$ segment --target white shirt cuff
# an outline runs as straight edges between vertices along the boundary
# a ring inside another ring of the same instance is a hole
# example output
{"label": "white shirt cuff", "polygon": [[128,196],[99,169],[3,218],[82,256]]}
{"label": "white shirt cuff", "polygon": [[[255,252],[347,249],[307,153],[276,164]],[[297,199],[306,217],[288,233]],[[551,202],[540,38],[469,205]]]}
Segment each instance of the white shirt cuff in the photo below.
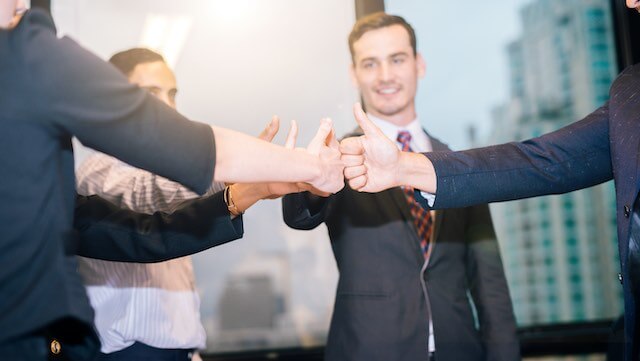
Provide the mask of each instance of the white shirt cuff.
{"label": "white shirt cuff", "polygon": [[435,194],[430,193],[422,191],[420,191],[421,196],[426,200],[429,206],[429,207],[433,207],[433,206],[435,202]]}

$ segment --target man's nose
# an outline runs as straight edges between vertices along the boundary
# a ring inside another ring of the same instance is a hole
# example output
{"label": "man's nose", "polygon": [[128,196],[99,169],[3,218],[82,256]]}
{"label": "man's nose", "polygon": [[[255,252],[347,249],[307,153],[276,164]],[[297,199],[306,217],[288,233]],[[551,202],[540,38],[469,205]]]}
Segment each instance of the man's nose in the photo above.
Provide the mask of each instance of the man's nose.
{"label": "man's nose", "polygon": [[379,68],[379,72],[378,74],[379,80],[383,81],[387,81],[391,79],[391,71],[390,66],[386,63],[382,63]]}

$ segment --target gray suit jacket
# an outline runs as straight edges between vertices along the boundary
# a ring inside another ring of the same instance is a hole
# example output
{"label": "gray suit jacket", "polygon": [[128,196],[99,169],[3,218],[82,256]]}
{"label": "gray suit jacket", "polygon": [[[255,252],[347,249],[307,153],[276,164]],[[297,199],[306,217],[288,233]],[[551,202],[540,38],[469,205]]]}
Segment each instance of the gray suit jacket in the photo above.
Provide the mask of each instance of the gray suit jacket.
{"label": "gray suit jacket", "polygon": [[[438,361],[489,360],[516,360],[520,358],[513,311],[489,211],[486,205],[442,211],[437,212],[431,242],[433,250],[425,269],[417,234],[404,193],[399,187],[376,194],[360,193],[346,188],[325,200],[304,193],[286,196],[283,200],[284,220],[291,228],[312,229],[324,221],[328,228],[334,254],[340,274],[325,356],[327,360],[427,360],[428,320],[432,316],[437,357]],[[446,146],[432,138],[435,150],[446,150]],[[479,329],[473,315],[474,304],[478,315]]]}

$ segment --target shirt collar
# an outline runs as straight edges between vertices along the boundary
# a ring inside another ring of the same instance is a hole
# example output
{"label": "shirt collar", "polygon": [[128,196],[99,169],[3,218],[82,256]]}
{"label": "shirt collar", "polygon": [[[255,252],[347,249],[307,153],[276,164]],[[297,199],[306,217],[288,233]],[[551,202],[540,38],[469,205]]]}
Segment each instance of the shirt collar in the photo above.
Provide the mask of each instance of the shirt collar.
{"label": "shirt collar", "polygon": [[377,126],[378,126],[385,135],[386,136],[393,141],[400,147],[400,146],[397,142],[397,136],[400,131],[409,131],[412,137],[410,145],[414,152],[428,152],[432,150],[431,142],[421,125],[418,118],[415,119],[405,126],[398,126],[390,122],[374,116],[370,114],[367,114],[368,118]]}

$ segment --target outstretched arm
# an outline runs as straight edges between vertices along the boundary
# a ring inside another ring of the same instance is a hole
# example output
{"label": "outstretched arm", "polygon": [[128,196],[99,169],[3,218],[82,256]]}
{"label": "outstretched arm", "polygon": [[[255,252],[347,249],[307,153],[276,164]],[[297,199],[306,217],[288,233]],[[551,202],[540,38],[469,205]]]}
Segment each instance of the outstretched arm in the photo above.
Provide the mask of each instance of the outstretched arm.
{"label": "outstretched arm", "polygon": [[77,196],[73,228],[78,232],[78,244],[74,247],[78,255],[87,257],[113,261],[148,263],[163,261],[192,254],[242,237],[243,233],[242,217],[230,218],[226,205],[222,198],[222,191],[214,195],[185,202],[181,207],[171,214],[160,212],[149,215],[121,209],[111,203],[96,196]]}
{"label": "outstretched arm", "polygon": [[450,208],[492,202],[512,200],[543,195],[564,193],[596,185],[613,178],[611,159],[609,133],[609,108],[606,104],[583,119],[550,133],[532,139],[458,152],[437,152],[424,154],[434,166],[438,183],[434,208]]}
{"label": "outstretched arm", "polygon": [[[307,183],[297,182],[270,182],[266,183],[238,183],[234,184],[229,187],[229,194],[237,208],[237,212],[243,212],[261,199],[275,199],[287,194],[302,192],[308,190],[325,196],[331,193],[320,192]],[[280,122],[278,117],[274,116],[271,121],[258,137],[270,143],[278,131]],[[332,131],[328,136],[325,131],[325,128],[321,126],[309,146],[317,148],[328,142],[335,142]],[[284,145],[286,149],[295,149],[296,141],[298,130],[297,123],[293,120]],[[321,121],[329,123],[328,119]],[[337,143],[334,143],[334,146],[337,150]]]}
{"label": "outstretched arm", "polygon": [[[328,141],[320,144],[314,149],[300,150],[287,149],[235,131],[190,121],[143,90],[132,84],[117,70],[67,38],[57,39],[51,17],[36,8],[26,18],[30,24],[24,24],[26,31],[16,33],[25,38],[15,42],[22,45],[16,51],[16,56],[26,58],[25,77],[32,97],[43,100],[34,103],[33,114],[51,122],[52,131],[75,136],[85,145],[120,159],[134,166],[179,182],[200,194],[208,189],[213,179],[222,182],[306,182],[324,192],[336,192],[344,186],[343,169],[337,144]],[[320,126],[327,135],[331,133],[331,123]]]}
{"label": "outstretched arm", "polygon": [[517,142],[459,152],[437,152],[421,154],[401,152],[394,148],[390,141],[386,141],[378,128],[369,121],[358,105],[354,111],[356,119],[365,132],[363,137],[345,139],[341,144],[346,177],[352,188],[360,191],[375,192],[399,185],[408,185],[425,192],[437,194],[433,208],[452,208],[484,203],[518,199],[542,195],[565,193],[604,182],[613,178],[609,138],[609,114],[608,105],[603,106],[580,121],[548,134],[522,142]]}
{"label": "outstretched arm", "polygon": [[216,148],[216,163],[215,180],[235,183],[274,182],[307,183],[322,192],[335,193],[344,187],[343,168],[339,146],[335,138],[331,121],[327,119],[323,119],[316,135],[306,149],[289,149],[266,142],[228,129],[213,127],[215,136]]}

